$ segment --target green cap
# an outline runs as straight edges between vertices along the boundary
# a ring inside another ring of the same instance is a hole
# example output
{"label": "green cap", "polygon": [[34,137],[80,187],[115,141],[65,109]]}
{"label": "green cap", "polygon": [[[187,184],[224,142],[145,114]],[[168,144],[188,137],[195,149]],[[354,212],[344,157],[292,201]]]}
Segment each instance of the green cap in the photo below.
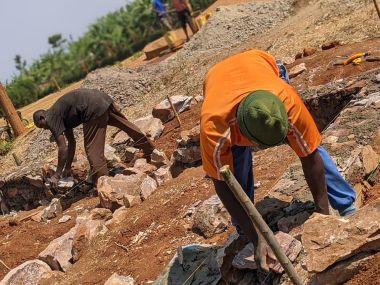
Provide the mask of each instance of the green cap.
{"label": "green cap", "polygon": [[237,111],[237,119],[241,133],[250,140],[255,142],[261,146],[268,147],[280,144],[285,138],[288,132],[288,119],[287,112],[284,105],[279,98],[269,91],[259,90],[251,93],[245,98],[243,100],[240,104]]}

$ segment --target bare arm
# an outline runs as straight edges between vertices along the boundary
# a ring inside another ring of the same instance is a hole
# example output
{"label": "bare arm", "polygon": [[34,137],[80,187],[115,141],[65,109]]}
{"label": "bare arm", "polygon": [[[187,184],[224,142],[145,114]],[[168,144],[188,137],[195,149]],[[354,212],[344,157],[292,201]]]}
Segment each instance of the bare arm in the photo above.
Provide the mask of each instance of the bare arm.
{"label": "bare arm", "polygon": [[76,146],[76,141],[73,133],[73,129],[69,129],[65,131],[65,135],[67,139],[68,143],[68,150],[67,159],[65,165],[65,172],[69,171],[71,170],[71,166],[74,158]]}
{"label": "bare arm", "polygon": [[62,133],[56,140],[56,142],[58,146],[58,164],[56,172],[54,176],[57,178],[59,178],[62,174],[63,169],[67,161],[68,155],[68,148],[66,144],[65,136]]}
{"label": "bare arm", "polygon": [[316,208],[317,212],[328,215],[329,211],[328,203],[326,182],[323,162],[317,150],[306,157],[300,158],[305,178],[310,189],[312,193]]}

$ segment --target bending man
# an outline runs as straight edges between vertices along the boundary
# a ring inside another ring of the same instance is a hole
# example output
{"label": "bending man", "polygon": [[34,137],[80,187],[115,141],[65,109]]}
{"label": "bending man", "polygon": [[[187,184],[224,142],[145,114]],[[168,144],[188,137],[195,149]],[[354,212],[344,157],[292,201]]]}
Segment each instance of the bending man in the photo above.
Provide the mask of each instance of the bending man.
{"label": "bending man", "polygon": [[52,184],[57,184],[61,176],[69,176],[71,173],[71,167],[75,153],[76,142],[73,132],[73,128],[83,124],[84,146],[89,161],[93,176],[93,181],[96,185],[98,178],[108,174],[107,162],[104,155],[105,139],[107,125],[115,126],[128,134],[134,141],[137,147],[141,148],[144,152],[145,156],[149,156],[154,149],[152,142],[142,133],[138,127],[128,121],[124,115],[118,110],[110,97],[101,91],[88,89],[77,89],[64,95],[56,101],[50,109],[36,111],[33,115],[35,125],[39,128],[49,129],[52,133],[58,146],[58,165],[55,173],[51,180]]}
{"label": "bending man", "polygon": [[251,50],[230,57],[217,64],[209,70],[204,83],[204,101],[201,112],[201,152],[204,170],[213,178],[216,191],[221,200],[233,218],[233,223],[246,234],[255,245],[255,258],[259,266],[263,269],[267,269],[266,258],[269,252],[266,244],[262,237],[257,235],[256,231],[243,209],[220,175],[219,170],[223,165],[229,165],[233,171],[235,176],[249,197],[253,200],[252,147],[267,148],[287,142],[300,158],[307,183],[312,193],[317,211],[324,214],[329,214],[329,201],[333,208],[338,210],[342,216],[354,213],[355,193],[351,186],[344,180],[324,148],[320,146],[321,136],[314,121],[297,92],[286,82],[287,76],[283,66],[278,67],[274,58],[267,53],[257,50]]}

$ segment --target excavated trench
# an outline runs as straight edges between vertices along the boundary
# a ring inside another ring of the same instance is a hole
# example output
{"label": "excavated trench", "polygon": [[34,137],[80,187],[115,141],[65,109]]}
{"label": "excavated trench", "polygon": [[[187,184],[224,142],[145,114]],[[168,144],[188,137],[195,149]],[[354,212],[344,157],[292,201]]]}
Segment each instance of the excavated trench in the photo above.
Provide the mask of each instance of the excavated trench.
{"label": "excavated trench", "polygon": [[[8,214],[12,211],[30,210],[42,205],[44,205],[55,196],[45,187],[36,187],[36,185],[32,185],[26,177],[24,177],[7,183],[1,188],[0,186],[0,205],[2,214]],[[312,94],[308,94],[304,96],[305,103],[315,120],[320,131],[326,128],[347,105],[352,100],[353,96],[359,92],[360,88],[343,89],[336,91],[331,91],[331,88],[326,88],[327,90],[323,91],[323,89]],[[80,196],[84,197],[82,192]],[[75,200],[79,199],[77,196]]]}

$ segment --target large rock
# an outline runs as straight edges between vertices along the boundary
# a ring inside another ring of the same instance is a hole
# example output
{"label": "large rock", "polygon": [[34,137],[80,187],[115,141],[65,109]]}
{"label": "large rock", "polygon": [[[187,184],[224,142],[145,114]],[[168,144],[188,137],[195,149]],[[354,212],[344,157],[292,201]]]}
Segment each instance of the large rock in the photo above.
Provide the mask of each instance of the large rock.
{"label": "large rock", "polygon": [[[167,123],[166,122],[174,117],[174,114],[171,108],[169,101],[166,99],[161,102],[155,106],[152,112],[153,117],[160,119],[163,123]],[[170,98],[177,112],[180,113],[190,109],[193,97],[189,96],[173,96]]]}
{"label": "large rock", "polygon": [[200,146],[196,145],[192,145],[194,146],[184,147],[178,147],[173,153],[173,157],[175,160],[184,164],[195,164],[200,162],[201,160]]}
{"label": "large rock", "polygon": [[291,79],[296,77],[300,74],[304,72],[306,69],[307,71],[305,63],[300,63],[302,64],[299,64],[293,67],[289,70],[289,78]]}
{"label": "large rock", "polygon": [[50,205],[45,208],[42,212],[41,217],[41,221],[47,222],[46,221],[54,218],[63,212],[63,209],[59,199],[55,198],[51,201]]}
{"label": "large rock", "polygon": [[143,173],[149,174],[157,170],[157,167],[149,163],[146,162],[148,161],[144,158],[140,158],[135,161],[133,168]]}
{"label": "large rock", "polygon": [[115,273],[110,276],[110,278],[103,284],[106,285],[134,285],[134,279],[130,276],[125,276],[119,275],[116,273]]}
{"label": "large rock", "polygon": [[144,201],[145,200],[152,194],[157,190],[157,181],[152,178],[148,176],[143,180],[143,181],[140,187],[141,187],[141,191],[140,195],[142,200]]}
{"label": "large rock", "polygon": [[302,241],[306,255],[306,266],[308,271],[313,273],[320,272],[339,261],[346,259],[358,253],[373,250],[380,250],[380,198],[360,209],[353,215],[347,218],[343,218],[335,216],[326,216],[319,214],[314,214],[304,225],[304,232],[302,236]]}
{"label": "large rock", "polygon": [[113,144],[116,145],[124,144],[132,146],[133,145],[133,141],[131,137],[125,132],[123,131],[119,131],[115,136],[113,140]]}
{"label": "large rock", "polygon": [[158,139],[162,133],[164,129],[164,126],[160,119],[156,118],[155,119],[152,115],[148,115],[148,116],[141,118],[138,119],[134,121],[134,124],[151,139],[154,140]]}
{"label": "large rock", "polygon": [[140,196],[140,185],[142,180],[141,176],[136,174],[127,176],[125,175],[119,174],[114,177],[110,177],[106,176],[100,177],[98,183],[98,194],[100,199],[100,203],[102,207],[109,209],[113,211],[125,204],[123,200],[125,195]]}
{"label": "large rock", "polygon": [[370,145],[366,145],[368,146],[364,146],[361,152],[361,156],[364,169],[365,173],[365,175],[368,175],[369,174],[376,169],[380,162],[380,155],[379,155],[374,151]]}
{"label": "large rock", "polygon": [[216,194],[210,198],[204,201],[196,210],[194,214],[193,223],[193,230],[201,234],[207,238],[211,238],[216,234],[220,233],[226,230],[228,224],[229,216],[227,211],[220,200]]}
{"label": "large rock", "polygon": [[288,233],[294,228],[295,228],[301,225],[309,218],[310,214],[311,213],[306,212],[302,212],[292,216],[283,217],[278,221],[277,226],[278,224],[278,229],[283,232]]}
{"label": "large rock", "polygon": [[31,260],[23,263],[17,267],[8,272],[7,274],[0,283],[2,285],[38,285],[40,280],[44,273],[51,271],[51,268],[44,262],[40,260]]}
{"label": "large rock", "polygon": [[109,145],[110,144],[105,144],[105,148],[104,153],[106,160],[110,162],[120,162],[121,160],[116,154],[116,149]]}
{"label": "large rock", "polygon": [[[288,234],[281,232],[276,232],[275,236],[281,247],[285,253],[288,257],[291,262],[295,261],[295,260],[302,249],[302,245],[301,242],[295,239]],[[242,269],[257,269],[256,263],[254,259],[254,247],[252,243],[249,243],[236,255],[232,263],[235,268]],[[271,268],[274,272],[278,273],[282,273],[284,270],[281,265],[277,260],[270,260],[268,263],[269,268]]]}
{"label": "large rock", "polygon": [[217,261],[217,255],[219,248],[215,246],[201,245],[194,244],[180,247],[177,249],[177,253],[170,262],[165,269],[153,284],[156,285],[189,284],[196,285],[217,285],[221,277],[219,267]]}
{"label": "large rock", "polygon": [[153,172],[153,176],[159,186],[160,186],[169,181],[172,179],[172,175],[171,174],[170,169],[168,166],[165,166],[161,167]]}
{"label": "large rock", "polygon": [[167,157],[163,151],[159,151],[158,149],[154,149],[154,150],[151,155],[151,163],[157,167],[159,168],[160,167],[168,164],[169,162],[168,158]]}
{"label": "large rock", "polygon": [[55,239],[49,244],[45,250],[41,252],[38,256],[39,259],[45,262],[54,270],[59,270],[65,272],[71,267],[72,263],[72,257],[73,259],[72,250],[73,238],[77,229],[77,225],[68,232],[60,237]]}

